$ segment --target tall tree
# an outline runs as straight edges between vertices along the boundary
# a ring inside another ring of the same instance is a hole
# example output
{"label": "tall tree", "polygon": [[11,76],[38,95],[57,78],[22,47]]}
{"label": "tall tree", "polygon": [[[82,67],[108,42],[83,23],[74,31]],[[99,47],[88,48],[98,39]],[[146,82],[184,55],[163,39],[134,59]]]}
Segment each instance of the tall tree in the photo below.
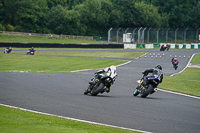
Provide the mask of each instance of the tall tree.
{"label": "tall tree", "polygon": [[151,3],[150,5],[146,4],[143,2],[138,2],[136,3],[135,4],[135,8],[139,11],[140,21],[142,25],[140,26],[145,27],[155,27],[153,28],[160,27],[168,27],[168,16],[165,12],[165,15],[162,15],[158,13],[158,8],[154,6]]}
{"label": "tall tree", "polygon": [[48,11],[47,1],[45,0],[23,0],[17,3],[19,7],[16,13],[15,21],[15,25],[19,25],[21,30],[23,31],[34,32],[42,33],[46,33],[49,31],[46,28],[45,20],[47,9]]}
{"label": "tall tree", "polygon": [[190,21],[190,12],[191,8],[195,5],[196,1],[197,0],[152,0],[152,4],[159,7],[159,13],[165,13],[170,14],[169,23],[169,27],[174,28],[181,28],[188,27],[187,23]]}
{"label": "tall tree", "polygon": [[70,11],[66,10],[63,6],[59,5],[58,5],[55,7],[51,8],[51,9],[48,13],[46,18],[48,27],[51,31],[51,33],[60,34],[65,34],[69,35],[71,34],[75,35],[78,35],[79,31],[78,29],[80,26],[78,25],[80,25],[78,17],[78,12],[72,10]]}
{"label": "tall tree", "polygon": [[108,0],[87,0],[81,4],[74,7],[74,10],[78,11],[80,15],[80,19],[81,25],[82,30],[81,33],[85,32],[87,32],[83,34],[90,35],[94,35],[98,36],[101,35],[102,37],[103,33],[105,36],[105,32],[101,32],[106,30],[106,33],[110,27],[108,28],[110,16],[111,9],[112,7],[112,3]]}

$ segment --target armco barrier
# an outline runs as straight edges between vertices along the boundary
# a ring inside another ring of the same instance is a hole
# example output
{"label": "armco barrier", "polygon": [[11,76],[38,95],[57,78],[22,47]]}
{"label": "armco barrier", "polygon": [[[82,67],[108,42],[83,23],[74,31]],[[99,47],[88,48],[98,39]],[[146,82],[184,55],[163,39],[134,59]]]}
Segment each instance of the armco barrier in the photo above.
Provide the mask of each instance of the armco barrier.
{"label": "armco barrier", "polygon": [[0,43],[0,47],[10,47],[8,46],[15,47],[19,47],[28,48],[35,47],[56,48],[124,48],[124,44],[62,44],[46,43]]}

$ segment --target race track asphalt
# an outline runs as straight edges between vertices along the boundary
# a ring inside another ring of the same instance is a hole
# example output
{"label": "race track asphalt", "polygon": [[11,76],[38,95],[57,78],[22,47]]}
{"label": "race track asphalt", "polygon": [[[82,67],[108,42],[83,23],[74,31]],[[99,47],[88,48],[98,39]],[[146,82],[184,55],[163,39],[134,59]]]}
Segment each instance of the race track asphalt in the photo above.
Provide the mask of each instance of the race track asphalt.
{"label": "race track asphalt", "polygon": [[[75,72],[66,74],[48,73],[14,73],[0,72],[0,103],[8,105],[56,115],[90,121],[100,123],[150,132],[159,133],[193,133],[200,132],[200,99],[159,91],[160,90],[144,99],[139,96],[135,97],[132,95],[137,85],[137,80],[141,79],[141,72],[146,69],[155,67],[156,63],[162,65],[164,76],[168,76],[175,73],[179,72],[185,68],[189,60],[188,56],[192,56],[195,53],[200,53],[200,50],[172,50],[163,52],[152,50],[144,50],[148,55],[144,59],[144,55],[137,59],[132,59],[130,63],[117,67],[118,76],[115,83],[111,88],[111,93],[104,93],[96,96],[84,95],[83,93],[87,86],[89,80],[93,77],[93,73],[97,70],[91,70],[79,72]],[[174,70],[172,67],[170,55],[174,56],[177,55],[180,62],[178,70]],[[162,57],[150,58],[149,53],[155,53],[156,55],[160,54]]]}

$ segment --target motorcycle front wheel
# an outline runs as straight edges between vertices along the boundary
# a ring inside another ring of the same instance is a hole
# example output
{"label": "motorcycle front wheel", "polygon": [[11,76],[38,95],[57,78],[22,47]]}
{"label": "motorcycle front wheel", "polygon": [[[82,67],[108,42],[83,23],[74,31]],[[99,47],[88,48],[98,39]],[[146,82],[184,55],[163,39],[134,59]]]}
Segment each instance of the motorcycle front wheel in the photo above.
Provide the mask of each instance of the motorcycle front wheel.
{"label": "motorcycle front wheel", "polygon": [[136,89],[133,94],[133,96],[137,96],[139,94],[139,90],[137,89]]}
{"label": "motorcycle front wheel", "polygon": [[150,84],[147,90],[144,92],[143,93],[141,96],[142,98],[146,98],[149,94],[149,93],[153,91],[153,85]]}
{"label": "motorcycle front wheel", "polygon": [[101,92],[101,91],[104,87],[104,84],[102,83],[100,83],[98,87],[92,89],[91,94],[92,96],[96,96],[97,94]]}

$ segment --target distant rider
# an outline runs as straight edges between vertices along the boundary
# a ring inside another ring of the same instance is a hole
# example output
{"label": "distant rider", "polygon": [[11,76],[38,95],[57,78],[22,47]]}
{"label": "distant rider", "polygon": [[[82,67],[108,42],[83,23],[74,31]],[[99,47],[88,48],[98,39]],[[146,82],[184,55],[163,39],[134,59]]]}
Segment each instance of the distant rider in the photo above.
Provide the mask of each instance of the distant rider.
{"label": "distant rider", "polygon": [[157,64],[159,65],[156,65],[156,67],[151,69],[147,69],[143,72],[142,73],[144,74],[143,81],[141,85],[145,86],[147,83],[147,78],[150,77],[154,77],[159,79],[160,83],[162,83],[163,77],[162,69],[161,65]]}
{"label": "distant rider", "polygon": [[29,48],[30,52],[35,52],[35,51],[33,46],[30,50]]}
{"label": "distant rider", "polygon": [[[93,74],[95,74],[95,75],[91,80],[89,83],[90,84],[95,84],[96,80],[96,79],[100,79],[102,75],[99,74],[107,74],[105,75],[109,76],[115,81],[117,75],[116,68],[113,64],[112,66],[99,70]],[[110,86],[107,86],[106,91],[108,94],[110,91]]]}
{"label": "distant rider", "polygon": [[176,71],[177,67],[175,66],[178,66],[179,62],[177,58],[175,57],[173,57],[171,61],[173,66],[175,69]]}
{"label": "distant rider", "polygon": [[5,53],[10,53],[12,51],[12,47],[7,47],[4,52]]}

